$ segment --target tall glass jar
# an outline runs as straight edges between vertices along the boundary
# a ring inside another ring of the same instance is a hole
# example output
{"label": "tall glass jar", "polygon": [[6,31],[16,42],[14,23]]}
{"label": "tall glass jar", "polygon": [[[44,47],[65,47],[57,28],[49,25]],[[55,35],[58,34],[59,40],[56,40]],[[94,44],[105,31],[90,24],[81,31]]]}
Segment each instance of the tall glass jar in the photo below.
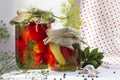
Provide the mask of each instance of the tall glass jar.
{"label": "tall glass jar", "polygon": [[16,44],[15,46],[16,50],[15,48],[16,56],[16,61],[19,67],[19,68],[26,69],[43,69],[48,68],[47,61],[46,59],[48,55],[47,56],[48,45],[45,45],[43,41],[47,36],[46,31],[47,29],[51,28],[51,23],[55,21],[54,20],[51,16],[52,14],[51,12],[43,11],[35,8],[33,9],[26,9],[18,10],[18,16],[16,17],[11,20],[11,24],[15,24],[15,44]]}

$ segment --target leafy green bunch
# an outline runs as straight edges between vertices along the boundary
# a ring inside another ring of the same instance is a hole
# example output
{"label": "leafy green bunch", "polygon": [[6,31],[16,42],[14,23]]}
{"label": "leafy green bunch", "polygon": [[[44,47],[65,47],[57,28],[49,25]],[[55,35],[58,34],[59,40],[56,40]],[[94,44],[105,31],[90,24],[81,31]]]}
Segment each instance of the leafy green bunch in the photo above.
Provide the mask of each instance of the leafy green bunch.
{"label": "leafy green bunch", "polygon": [[98,52],[98,48],[96,48],[90,51],[90,48],[88,47],[86,48],[85,49],[81,51],[82,59],[82,63],[83,61],[82,67],[84,67],[89,64],[93,65],[96,69],[97,68],[102,64],[102,60],[104,56],[103,54],[105,53],[101,52]]}
{"label": "leafy green bunch", "polygon": [[80,15],[80,10],[79,6],[78,6],[76,1],[74,0],[67,0],[67,2],[62,3],[62,7],[61,11],[63,15],[62,17],[61,15],[61,22],[63,23],[64,27],[70,27],[75,29],[80,30],[80,26],[82,25],[82,21]]}
{"label": "leafy green bunch", "polygon": [[1,19],[0,21],[0,40],[8,40],[8,39],[10,36],[7,29],[6,25]]}

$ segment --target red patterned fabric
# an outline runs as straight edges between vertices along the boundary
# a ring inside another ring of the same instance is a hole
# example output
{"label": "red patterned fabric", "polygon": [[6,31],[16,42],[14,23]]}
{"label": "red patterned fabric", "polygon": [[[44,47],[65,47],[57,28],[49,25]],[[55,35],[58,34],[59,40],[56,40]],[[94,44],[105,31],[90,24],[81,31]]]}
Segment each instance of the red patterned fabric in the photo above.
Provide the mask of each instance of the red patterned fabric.
{"label": "red patterned fabric", "polygon": [[105,58],[103,60],[103,65],[110,68],[120,68],[120,0],[81,0],[80,4],[81,14],[81,15],[83,22],[81,29],[81,33],[83,37],[84,40],[89,44],[91,48],[95,48],[98,47],[99,49],[99,51],[101,51],[105,53]]}

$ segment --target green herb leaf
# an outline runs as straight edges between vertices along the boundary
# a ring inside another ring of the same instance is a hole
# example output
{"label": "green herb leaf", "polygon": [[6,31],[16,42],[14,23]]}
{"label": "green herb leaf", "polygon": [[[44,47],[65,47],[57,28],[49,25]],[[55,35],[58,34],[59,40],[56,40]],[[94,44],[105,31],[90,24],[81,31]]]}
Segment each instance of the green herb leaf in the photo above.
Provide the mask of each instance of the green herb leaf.
{"label": "green herb leaf", "polygon": [[97,58],[98,60],[102,60],[104,56],[102,55],[105,53],[99,52]]}
{"label": "green herb leaf", "polygon": [[98,48],[96,48],[92,50],[89,56],[89,59],[93,59],[97,58],[98,52]]}
{"label": "green herb leaf", "polygon": [[[90,53],[90,51],[88,47],[84,49],[81,54],[82,54],[82,58],[83,62],[82,67],[84,67],[89,64],[93,65],[96,69],[97,68],[102,64],[102,60],[104,56],[104,53],[100,52],[98,52],[98,48],[93,49]],[[86,56],[86,54],[87,54],[87,55]],[[86,57],[87,56],[89,57]]]}
{"label": "green herb leaf", "polygon": [[92,60],[88,62],[95,67],[96,68],[97,68],[98,62],[94,60]]}
{"label": "green herb leaf", "polygon": [[99,61],[97,60],[98,63],[96,67],[94,68],[97,68],[102,65],[103,61]]}
{"label": "green herb leaf", "polygon": [[85,58],[88,58],[89,56],[89,47],[85,48],[83,52],[84,52]]}
{"label": "green herb leaf", "polygon": [[36,42],[32,40],[32,41],[28,43],[28,47],[31,49],[33,49]]}

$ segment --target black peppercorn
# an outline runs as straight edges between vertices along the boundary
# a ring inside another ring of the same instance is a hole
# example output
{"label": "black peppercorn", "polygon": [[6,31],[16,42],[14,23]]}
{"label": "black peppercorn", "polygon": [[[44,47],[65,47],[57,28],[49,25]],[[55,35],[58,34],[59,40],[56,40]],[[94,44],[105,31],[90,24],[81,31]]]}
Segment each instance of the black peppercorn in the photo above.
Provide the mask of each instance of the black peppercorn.
{"label": "black peppercorn", "polygon": [[98,78],[98,76],[95,77]]}
{"label": "black peppercorn", "polygon": [[94,78],[91,79],[94,80]]}
{"label": "black peppercorn", "polygon": [[79,71],[78,74],[81,74]]}
{"label": "black peppercorn", "polygon": [[85,77],[83,74],[82,77]]}
{"label": "black peppercorn", "polygon": [[90,77],[90,75],[87,76]]}
{"label": "black peppercorn", "polygon": [[113,73],[115,74],[117,72],[114,71]]}
{"label": "black peppercorn", "polygon": [[64,73],[63,76],[64,79],[66,77],[66,73]]}

